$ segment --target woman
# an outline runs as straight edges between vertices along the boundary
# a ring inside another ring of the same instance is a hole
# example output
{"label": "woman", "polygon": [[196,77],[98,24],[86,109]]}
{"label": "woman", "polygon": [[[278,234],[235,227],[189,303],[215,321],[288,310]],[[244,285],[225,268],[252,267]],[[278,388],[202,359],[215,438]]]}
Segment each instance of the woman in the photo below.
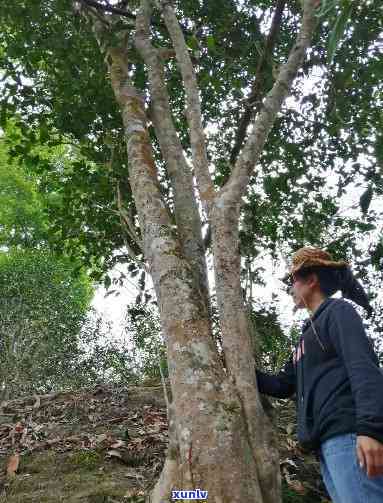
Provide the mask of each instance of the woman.
{"label": "woman", "polygon": [[[327,489],[334,503],[383,503],[383,374],[379,367],[378,359],[366,334],[361,317],[351,303],[343,299],[348,298],[366,309],[369,317],[373,312],[362,286],[355,278],[348,263],[341,261],[333,261],[329,253],[314,247],[303,247],[293,255],[292,267],[283,280],[288,283],[296,309],[306,308],[311,315],[304,323],[301,337],[292,354],[279,374],[272,375],[256,370],[259,392],[279,398],[286,398],[295,394],[297,409],[297,437],[302,448],[315,453],[320,462],[321,473]],[[343,298],[330,297],[338,290],[342,291]]]}

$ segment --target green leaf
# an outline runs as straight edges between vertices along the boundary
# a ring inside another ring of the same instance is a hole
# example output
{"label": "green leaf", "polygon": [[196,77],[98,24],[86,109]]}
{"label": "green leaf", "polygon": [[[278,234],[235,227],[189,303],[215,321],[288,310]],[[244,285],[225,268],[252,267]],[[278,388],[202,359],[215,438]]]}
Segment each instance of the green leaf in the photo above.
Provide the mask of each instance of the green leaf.
{"label": "green leaf", "polygon": [[335,7],[337,3],[337,0],[322,0],[320,7],[316,10],[316,14],[315,15],[320,18],[320,17],[324,17],[332,11]]}
{"label": "green leaf", "polygon": [[207,38],[207,46],[209,51],[212,52],[216,52],[216,48],[215,41],[214,37],[211,35],[210,34]]}
{"label": "green leaf", "polygon": [[107,289],[110,287],[111,283],[111,279],[107,274],[104,279],[104,288]]}
{"label": "green leaf", "polygon": [[189,47],[194,50],[199,49],[199,43],[197,38],[194,35],[192,36],[187,37],[187,42],[186,40],[188,47]]}
{"label": "green leaf", "polygon": [[361,195],[359,203],[363,215],[366,215],[368,211],[373,195],[373,187],[370,185],[362,195]]}
{"label": "green leaf", "polygon": [[376,225],[375,225],[371,223],[358,222],[358,227],[362,232],[366,232],[371,231],[376,229]]}
{"label": "green leaf", "polygon": [[332,31],[329,38],[327,52],[327,58],[328,64],[331,64],[340,41],[345,32],[346,26],[351,14],[353,7],[352,3],[350,1],[344,8],[340,15],[337,19],[335,23]]}

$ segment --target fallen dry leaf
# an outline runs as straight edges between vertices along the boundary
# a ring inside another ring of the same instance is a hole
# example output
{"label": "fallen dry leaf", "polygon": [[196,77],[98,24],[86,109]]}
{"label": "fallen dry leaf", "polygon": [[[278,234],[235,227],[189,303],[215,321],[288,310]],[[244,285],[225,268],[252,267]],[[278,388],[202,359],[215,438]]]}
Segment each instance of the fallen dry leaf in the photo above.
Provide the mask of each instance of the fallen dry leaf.
{"label": "fallen dry leaf", "polygon": [[126,445],[126,442],[125,442],[121,440],[118,440],[109,446],[111,447],[109,448],[114,449],[118,449],[118,448]]}
{"label": "fallen dry leaf", "polygon": [[132,488],[133,489],[129,489],[124,496],[124,498],[132,498],[141,496],[145,496],[145,494],[143,490],[139,490]]}
{"label": "fallen dry leaf", "polygon": [[297,467],[296,463],[292,460],[287,458],[285,459],[280,461],[280,465],[285,464],[289,464],[295,467]]}
{"label": "fallen dry leaf", "polygon": [[128,469],[124,475],[127,477],[137,479],[144,479],[144,476],[135,469],[131,468],[132,469]]}
{"label": "fallen dry leaf", "polygon": [[20,460],[20,456],[19,453],[17,453],[9,457],[9,459],[7,465],[6,472],[8,477],[14,477],[18,469]]}
{"label": "fallen dry leaf", "polygon": [[19,422],[15,424],[14,431],[17,433],[22,433],[24,430],[24,426]]}
{"label": "fallen dry leaf", "polygon": [[289,437],[287,437],[286,440],[286,442],[289,446],[294,447],[295,447],[297,443],[295,442],[297,441],[295,441]]}
{"label": "fallen dry leaf", "polygon": [[304,495],[308,492],[307,491],[303,484],[298,480],[290,480],[292,479],[288,480],[287,481],[288,484],[292,489],[300,494]]}
{"label": "fallen dry leaf", "polygon": [[115,450],[111,450],[106,453],[107,458],[108,457],[115,457],[122,460],[123,459],[121,453]]}
{"label": "fallen dry leaf", "polygon": [[35,395],[35,400],[36,400],[33,406],[33,409],[37,409],[40,408],[41,404],[41,400],[39,395]]}

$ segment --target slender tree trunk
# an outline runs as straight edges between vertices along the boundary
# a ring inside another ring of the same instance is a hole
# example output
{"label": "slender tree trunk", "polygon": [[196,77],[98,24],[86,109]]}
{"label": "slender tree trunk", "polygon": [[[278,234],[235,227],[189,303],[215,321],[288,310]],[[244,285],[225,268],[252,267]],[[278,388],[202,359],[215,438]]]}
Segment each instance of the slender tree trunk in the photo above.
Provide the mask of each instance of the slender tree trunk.
{"label": "slender tree trunk", "polygon": [[251,452],[258,471],[258,477],[262,494],[262,502],[276,502],[280,500],[281,484],[279,465],[279,454],[277,446],[277,439],[271,423],[264,411],[258,394],[254,366],[253,348],[249,331],[249,322],[243,298],[239,272],[240,268],[239,241],[237,225],[233,225],[238,218],[239,205],[233,206],[227,205],[223,202],[218,201],[212,215],[212,236],[215,276],[224,354],[228,373],[232,378],[239,396],[246,425],[246,432]]}

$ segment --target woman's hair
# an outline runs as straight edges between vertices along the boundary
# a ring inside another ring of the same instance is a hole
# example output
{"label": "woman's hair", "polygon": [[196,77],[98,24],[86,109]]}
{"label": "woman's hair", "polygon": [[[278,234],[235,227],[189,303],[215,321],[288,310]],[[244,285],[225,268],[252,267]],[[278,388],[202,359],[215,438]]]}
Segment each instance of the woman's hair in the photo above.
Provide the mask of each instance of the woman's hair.
{"label": "woman's hair", "polygon": [[329,296],[333,295],[335,293],[340,289],[341,289],[339,276],[335,273],[338,271],[328,267],[318,266],[311,266],[309,267],[303,268],[297,271],[294,275],[303,279],[307,278],[310,274],[315,273],[318,277],[320,289],[324,295]]}
{"label": "woman's hair", "polygon": [[344,266],[337,268],[321,266],[310,266],[297,271],[294,275],[301,278],[306,278],[312,273],[316,273],[318,277],[320,288],[324,295],[331,296],[339,290],[341,290],[343,297],[353,301],[362,307],[367,311],[369,318],[372,314],[373,310],[367,295],[359,281],[355,277],[350,267]]}

